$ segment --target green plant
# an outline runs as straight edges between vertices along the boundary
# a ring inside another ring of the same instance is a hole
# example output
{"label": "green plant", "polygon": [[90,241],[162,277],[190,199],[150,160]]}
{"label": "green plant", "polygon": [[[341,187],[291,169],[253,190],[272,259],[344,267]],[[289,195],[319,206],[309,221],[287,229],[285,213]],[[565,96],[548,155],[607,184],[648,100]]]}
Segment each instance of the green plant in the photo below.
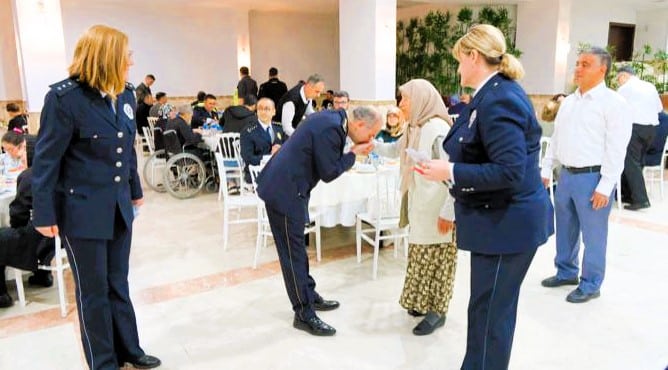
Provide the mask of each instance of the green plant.
{"label": "green plant", "polygon": [[654,55],[654,63],[655,71],[660,71],[660,80],[655,85],[659,93],[668,93],[668,82],[666,78],[666,74],[668,70],[668,53],[664,50],[658,50]]}

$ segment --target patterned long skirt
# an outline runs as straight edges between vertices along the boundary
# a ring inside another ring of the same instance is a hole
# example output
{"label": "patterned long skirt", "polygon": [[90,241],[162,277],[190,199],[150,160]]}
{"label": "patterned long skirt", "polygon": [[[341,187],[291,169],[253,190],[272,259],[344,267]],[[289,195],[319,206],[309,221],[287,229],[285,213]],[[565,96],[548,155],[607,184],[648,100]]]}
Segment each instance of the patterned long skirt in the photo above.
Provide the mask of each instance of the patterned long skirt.
{"label": "patterned long skirt", "polygon": [[399,302],[402,307],[408,310],[412,309],[424,313],[432,311],[442,315],[447,314],[449,303],[452,297],[457,257],[457,248],[455,243],[449,242],[442,244],[423,245],[415,244],[409,244],[408,263],[404,286]]}

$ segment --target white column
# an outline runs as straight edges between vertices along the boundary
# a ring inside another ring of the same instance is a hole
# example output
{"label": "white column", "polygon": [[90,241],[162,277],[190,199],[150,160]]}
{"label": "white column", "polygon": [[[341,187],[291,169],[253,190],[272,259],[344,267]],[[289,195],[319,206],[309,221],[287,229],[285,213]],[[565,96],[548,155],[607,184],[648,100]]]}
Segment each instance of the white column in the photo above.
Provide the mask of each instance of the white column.
{"label": "white column", "polygon": [[536,1],[518,3],[517,10],[517,30],[516,42],[517,46],[523,53],[520,59],[527,73],[521,82],[528,94],[551,94],[564,92],[567,84],[568,58],[570,49],[576,47],[569,44],[570,30],[570,12],[571,0],[534,0]]}
{"label": "white column", "polygon": [[60,0],[13,0],[13,9],[19,66],[24,99],[27,103],[28,110],[32,112],[41,111],[45,95],[51,84],[67,77],[67,66]]}
{"label": "white column", "polygon": [[349,92],[352,100],[373,101],[389,101],[395,99],[396,39],[396,0],[339,0],[339,36],[340,60],[340,88]]}

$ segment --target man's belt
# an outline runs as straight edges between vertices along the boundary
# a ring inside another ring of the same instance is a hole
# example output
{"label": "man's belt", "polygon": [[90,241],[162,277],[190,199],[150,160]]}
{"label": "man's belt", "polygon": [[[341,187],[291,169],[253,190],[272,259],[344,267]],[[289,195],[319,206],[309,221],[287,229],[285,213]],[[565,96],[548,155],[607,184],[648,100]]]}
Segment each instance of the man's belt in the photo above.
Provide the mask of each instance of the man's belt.
{"label": "man's belt", "polygon": [[597,166],[579,167],[575,167],[563,166],[564,170],[565,169],[572,174],[592,173],[596,173],[600,172],[602,166],[598,165]]}

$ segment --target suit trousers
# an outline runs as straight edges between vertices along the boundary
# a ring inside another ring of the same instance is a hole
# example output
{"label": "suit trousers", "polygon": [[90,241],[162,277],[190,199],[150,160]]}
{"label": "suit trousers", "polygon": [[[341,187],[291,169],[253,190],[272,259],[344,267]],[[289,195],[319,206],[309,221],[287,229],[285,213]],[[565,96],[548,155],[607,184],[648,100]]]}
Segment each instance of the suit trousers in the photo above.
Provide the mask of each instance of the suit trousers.
{"label": "suit trousers", "polygon": [[526,252],[513,254],[489,255],[471,252],[471,289],[468,310],[468,328],[466,353],[461,370],[500,370],[508,368],[515,328],[518,301],[521,284],[537,250],[533,249]]}
{"label": "suit trousers", "polygon": [[316,315],[313,306],[314,302],[322,299],[315,291],[316,282],[309,272],[309,262],[304,239],[304,216],[298,217],[285,215],[266,205],[268,218],[276,246],[286,289],[296,317],[302,320],[308,320]]}
{"label": "suit trousers", "polygon": [[627,149],[622,176],[622,186],[621,188],[623,200],[633,204],[639,204],[649,202],[643,175],[643,170],[646,152],[652,143],[656,133],[656,126],[633,124],[632,134]]}
{"label": "suit trousers", "polygon": [[91,370],[104,369],[117,369],[123,361],[138,358],[145,355],[139,344],[135,314],[129,293],[128,280],[128,269],[132,230],[126,226],[118,208],[115,217],[114,235],[112,240],[96,239],[80,239],[60,234],[68,255],[76,287],[76,295],[82,343],[87,362]]}
{"label": "suit trousers", "polygon": [[557,278],[562,279],[577,279],[580,270],[578,256],[580,245],[580,234],[581,232],[585,248],[583,256],[582,272],[579,287],[582,292],[589,294],[596,292],[600,289],[605,273],[608,226],[609,217],[612,205],[612,200],[604,209],[594,210],[592,206],[591,198],[600,179],[600,173],[591,173],[573,174],[566,170],[562,170],[555,193],[556,241],[557,253],[555,259],[555,265],[557,269]]}

